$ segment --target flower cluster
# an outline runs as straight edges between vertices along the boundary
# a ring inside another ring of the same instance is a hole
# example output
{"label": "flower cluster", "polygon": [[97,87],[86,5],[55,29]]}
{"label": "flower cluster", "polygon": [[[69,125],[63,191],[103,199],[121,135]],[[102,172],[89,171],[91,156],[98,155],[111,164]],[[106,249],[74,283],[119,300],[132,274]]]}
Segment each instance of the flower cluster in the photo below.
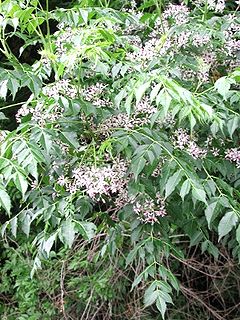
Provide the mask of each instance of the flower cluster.
{"label": "flower cluster", "polygon": [[225,154],[225,159],[229,160],[230,161],[235,163],[238,169],[239,167],[240,169],[240,150],[236,148],[230,148],[232,149],[228,149]]}
{"label": "flower cluster", "polygon": [[77,94],[77,89],[72,85],[71,84],[69,79],[65,80],[65,78],[54,83],[54,85],[49,85],[45,86],[42,90],[43,94],[49,97],[50,98],[52,97],[56,99],[58,96],[63,95],[73,99],[76,98]]}
{"label": "flower cluster", "polygon": [[64,111],[64,108],[59,106],[60,105],[54,102],[53,104],[45,105],[43,102],[39,101],[36,105],[35,107],[29,106],[25,104],[19,109],[16,115],[16,119],[19,124],[21,122],[21,118],[29,114],[31,114],[33,120],[39,124],[40,126],[44,126],[46,123],[51,122],[56,122],[62,115]]}
{"label": "flower cluster", "polygon": [[180,149],[185,151],[195,159],[200,159],[204,158],[207,154],[208,150],[200,147],[197,144],[190,136],[185,129],[184,129],[181,128],[176,131],[175,132],[173,136],[173,142],[176,148]]}
{"label": "flower cluster", "polygon": [[94,106],[99,107],[104,107],[108,106],[108,107],[112,106],[112,102],[108,99],[104,98],[104,95],[106,95],[106,91],[107,85],[103,84],[104,83],[97,82],[97,83],[88,87],[83,89],[82,91],[82,95],[85,100],[92,103]]}
{"label": "flower cluster", "polygon": [[182,4],[183,5],[178,5],[170,4],[164,12],[163,15],[163,19],[167,20],[168,18],[173,19],[176,25],[180,25],[185,24],[189,21],[189,12],[190,14],[188,7]]}
{"label": "flower cluster", "polygon": [[208,9],[216,12],[222,13],[224,11],[226,4],[225,5],[225,0],[197,0],[196,3],[197,6],[205,5],[207,2]]}
{"label": "flower cluster", "polygon": [[134,203],[133,208],[134,213],[138,215],[138,217],[141,222],[153,224],[156,223],[159,217],[163,217],[167,214],[165,206],[165,202],[163,198],[157,192],[156,197],[156,202],[154,202],[154,200],[148,196],[147,196],[142,197]]}
{"label": "flower cluster", "polygon": [[112,116],[108,118],[99,125],[98,130],[101,136],[106,137],[107,137],[112,134],[114,130],[119,128],[132,129],[136,126],[141,126],[149,124],[151,120],[151,116],[155,113],[157,112],[157,107],[151,105],[150,99],[146,97],[139,102],[135,108],[130,116],[129,116],[125,113],[120,113]]}
{"label": "flower cluster", "polygon": [[71,178],[63,176],[63,175],[58,178],[58,184],[65,187],[68,192],[73,193],[79,190],[85,192],[91,199],[96,200],[100,199],[104,201],[103,196],[109,196],[121,192],[121,190],[125,188],[127,181],[126,175],[128,167],[125,161],[121,160],[115,160],[111,165],[99,167],[93,166],[88,166],[84,165],[80,167],[73,170]]}
{"label": "flower cluster", "polygon": [[77,30],[70,27],[66,27],[62,24],[59,24],[58,27],[60,31],[58,31],[55,33],[56,37],[55,46],[56,44],[56,55],[59,59],[60,58],[65,54],[66,54],[68,50],[66,44],[69,44],[73,42],[73,40],[77,33]]}
{"label": "flower cluster", "polygon": [[203,34],[197,33],[193,35],[192,40],[192,44],[196,47],[200,47],[204,46],[210,42],[211,38],[209,34]]}
{"label": "flower cluster", "polygon": [[[18,111],[16,115],[16,119],[19,124],[21,122],[21,118],[29,114],[32,114],[32,119],[36,122],[41,126],[48,122],[54,122],[58,120],[62,115],[65,109],[58,104],[57,99],[61,96],[65,96],[72,99],[75,99],[77,95],[77,90],[72,84],[71,86],[70,80],[64,80],[64,79],[54,83],[54,85],[50,84],[42,88],[42,93],[49,98],[53,98],[55,100],[53,103],[44,101],[40,99],[35,106],[32,106],[27,103],[22,105],[22,106]],[[31,102],[31,97],[28,101]]]}

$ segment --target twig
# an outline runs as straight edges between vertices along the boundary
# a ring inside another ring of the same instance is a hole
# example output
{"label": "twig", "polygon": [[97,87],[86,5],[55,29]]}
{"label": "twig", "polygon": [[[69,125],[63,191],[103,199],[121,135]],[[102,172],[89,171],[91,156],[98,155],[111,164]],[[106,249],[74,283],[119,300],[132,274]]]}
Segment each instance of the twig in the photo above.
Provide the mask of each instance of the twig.
{"label": "twig", "polygon": [[65,311],[64,300],[64,286],[65,270],[65,261],[63,261],[61,271],[60,283],[61,293],[61,298],[60,302],[61,306],[61,311],[63,314],[65,320],[67,320],[68,319]]}
{"label": "twig", "polygon": [[184,294],[188,296],[189,296],[202,304],[216,319],[220,320],[224,320],[226,319],[222,317],[214,310],[207,304],[192,290],[181,285],[180,284],[180,288],[183,293]]}

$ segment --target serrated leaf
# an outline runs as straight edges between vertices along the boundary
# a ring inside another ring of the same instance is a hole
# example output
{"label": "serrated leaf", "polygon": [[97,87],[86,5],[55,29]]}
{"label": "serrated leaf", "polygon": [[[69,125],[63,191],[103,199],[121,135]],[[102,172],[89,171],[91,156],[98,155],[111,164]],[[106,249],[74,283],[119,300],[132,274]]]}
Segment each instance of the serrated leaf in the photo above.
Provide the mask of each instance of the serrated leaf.
{"label": "serrated leaf", "polygon": [[219,94],[223,96],[224,100],[226,100],[228,92],[229,92],[230,88],[232,83],[234,83],[234,80],[227,77],[221,77],[216,81],[214,86],[217,90]]}
{"label": "serrated leaf", "polygon": [[144,303],[145,307],[152,305],[156,300],[158,296],[158,290],[155,290],[155,286],[151,285],[150,286],[145,292],[144,297]]}
{"label": "serrated leaf", "polygon": [[7,94],[8,89],[7,86],[8,80],[4,80],[0,82],[0,98],[3,98],[5,101]]}
{"label": "serrated leaf", "polygon": [[63,222],[61,226],[61,237],[64,243],[66,243],[69,248],[71,248],[74,241],[75,235],[75,223],[69,219]]}
{"label": "serrated leaf", "polygon": [[187,181],[186,179],[182,185],[180,192],[180,195],[182,199],[183,201],[185,197],[189,192],[191,187],[191,184],[189,180],[187,178]]}
{"label": "serrated leaf", "polygon": [[235,116],[237,117],[234,117],[228,121],[227,126],[231,139],[233,135],[233,134],[235,131],[239,126],[239,117]]}
{"label": "serrated leaf", "polygon": [[141,273],[141,274],[137,276],[132,284],[131,291],[132,291],[134,287],[135,287],[141,282],[143,277],[143,273]]}
{"label": "serrated leaf", "polygon": [[215,210],[218,202],[214,202],[207,206],[206,210],[205,208],[205,213],[206,219],[208,223],[208,228],[211,229],[211,222],[213,221],[214,217]]}
{"label": "serrated leaf", "polygon": [[192,194],[195,199],[205,203],[206,204],[207,204],[206,199],[206,192],[202,189],[198,189],[200,188],[193,187],[192,192]]}
{"label": "serrated leaf", "polygon": [[0,112],[0,120],[7,120],[8,119],[3,112]]}
{"label": "serrated leaf", "polygon": [[143,84],[138,87],[135,91],[136,101],[136,106],[139,103],[146,91],[149,87],[150,86],[150,82],[147,82]]}
{"label": "serrated leaf", "polygon": [[31,220],[30,215],[26,212],[23,217],[22,220],[22,230],[27,236],[28,237],[30,232],[30,228]]}
{"label": "serrated leaf", "polygon": [[236,239],[240,245],[240,224],[239,224],[237,229],[236,232]]}
{"label": "serrated leaf", "polygon": [[152,90],[150,94],[150,101],[152,102],[156,97],[158,93],[162,86],[162,83],[158,83]]}
{"label": "serrated leaf", "polygon": [[236,225],[238,221],[238,217],[237,214],[233,211],[228,211],[222,218],[219,223],[218,228],[219,240],[220,242],[221,238],[228,234]]}
{"label": "serrated leaf", "polygon": [[21,192],[23,197],[24,197],[24,196],[26,192],[28,187],[28,183],[26,178],[22,173],[18,172],[16,172],[13,176],[13,178],[16,188]]}
{"label": "serrated leaf", "polygon": [[46,240],[44,240],[42,247],[42,248],[46,253],[49,258],[49,254],[51,249],[53,245],[55,240],[56,240],[56,233],[52,235]]}
{"label": "serrated leaf", "polygon": [[17,231],[17,224],[18,220],[16,215],[13,219],[11,219],[10,223],[11,231],[14,237],[16,237]]}
{"label": "serrated leaf", "polygon": [[11,205],[11,201],[10,197],[7,192],[3,189],[0,189],[0,205],[6,210],[9,215],[10,213]]}
{"label": "serrated leaf", "polygon": [[61,136],[63,142],[66,143],[72,147],[76,149],[79,147],[79,143],[77,139],[77,134],[74,132],[61,132],[60,136]]}
{"label": "serrated leaf", "polygon": [[81,9],[79,10],[82,18],[85,23],[86,25],[88,21],[88,11],[83,9]]}
{"label": "serrated leaf", "polygon": [[138,176],[141,172],[142,172],[146,164],[146,160],[142,157],[138,158],[133,160],[131,165],[133,173],[134,173],[135,179],[136,181]]}
{"label": "serrated leaf", "polygon": [[91,222],[88,222],[76,221],[76,227],[84,238],[84,239],[89,240],[91,240],[95,235],[96,230],[97,228],[95,224]]}
{"label": "serrated leaf", "polygon": [[166,308],[167,308],[165,300],[159,296],[157,299],[156,304],[157,308],[160,312],[163,319],[165,319]]}
{"label": "serrated leaf", "polygon": [[180,171],[175,172],[168,180],[165,187],[165,196],[166,198],[174,191],[181,179],[183,174],[182,171],[183,170],[178,170]]}

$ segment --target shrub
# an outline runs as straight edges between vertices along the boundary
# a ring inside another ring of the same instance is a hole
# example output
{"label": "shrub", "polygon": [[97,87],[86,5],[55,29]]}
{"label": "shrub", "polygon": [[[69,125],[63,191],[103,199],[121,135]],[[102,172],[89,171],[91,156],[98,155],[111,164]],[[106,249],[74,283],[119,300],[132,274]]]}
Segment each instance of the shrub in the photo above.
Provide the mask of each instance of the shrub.
{"label": "shrub", "polygon": [[[142,293],[144,307],[155,305],[163,318],[175,291],[183,290],[175,275],[178,262],[183,262],[189,247],[198,247],[217,261],[222,254],[219,248],[224,244],[233,258],[239,260],[239,244],[240,240],[239,211],[240,152],[239,147],[239,48],[239,2],[209,1],[184,1],[180,4],[164,1],[145,1],[138,6],[134,1],[121,7],[119,2],[78,1],[72,6],[50,10],[47,2],[44,10],[40,1],[22,1],[6,0],[1,3],[1,53],[4,58],[0,76],[0,93],[3,112],[18,105],[15,130],[6,130],[6,114],[1,113],[2,121],[0,157],[0,203],[3,214],[2,236],[11,243],[20,242],[20,253],[26,244],[31,248],[32,280],[28,278],[29,266],[24,262],[16,277],[23,280],[19,296],[15,294],[15,299],[22,301],[21,291],[25,292],[30,282],[33,302],[18,306],[18,312],[37,320],[40,316],[34,278],[40,271],[41,263],[55,255],[64,260],[68,270],[84,269],[82,279],[68,278],[68,290],[78,290],[73,294],[83,299],[76,309],[88,319],[96,317],[94,304],[100,301],[111,301],[118,292],[120,301],[130,284],[132,292]],[[20,57],[32,46],[38,47],[37,59],[32,63],[20,63]],[[62,315],[66,318],[66,310],[73,308],[70,297],[65,301],[62,287],[60,302]],[[4,271],[14,273],[13,258],[7,255]],[[12,42],[16,37],[21,44],[18,53],[13,53]],[[126,284],[119,287],[119,278],[113,281],[117,271],[122,282],[124,273]],[[27,96],[15,103],[23,89]],[[53,307],[47,313],[53,317],[55,312]],[[6,287],[11,286],[11,280],[6,279]],[[77,256],[69,259],[68,252]],[[110,309],[116,311],[114,304]]]}

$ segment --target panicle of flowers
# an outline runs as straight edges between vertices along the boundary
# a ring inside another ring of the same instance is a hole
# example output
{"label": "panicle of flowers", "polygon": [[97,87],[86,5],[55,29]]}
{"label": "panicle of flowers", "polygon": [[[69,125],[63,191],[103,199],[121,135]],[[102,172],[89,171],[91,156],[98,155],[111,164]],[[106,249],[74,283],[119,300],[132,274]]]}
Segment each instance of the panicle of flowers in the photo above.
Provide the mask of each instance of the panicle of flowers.
{"label": "panicle of flowers", "polygon": [[240,150],[237,148],[232,148],[228,149],[225,153],[225,159],[229,160],[230,161],[235,163],[238,169],[239,167],[240,169]]}
{"label": "panicle of flowers", "polygon": [[21,123],[21,118],[28,115],[29,113],[30,115],[30,110],[27,104],[23,104],[18,110],[15,117],[16,117],[16,119],[17,123]]}
{"label": "panicle of flowers", "polygon": [[139,220],[144,223],[148,223],[153,224],[157,222],[159,217],[163,217],[167,214],[165,206],[165,202],[163,198],[161,197],[159,193],[157,193],[156,196],[156,201],[155,203],[153,199],[146,195],[135,202],[133,206],[133,210],[135,214],[137,214]]}
{"label": "panicle of flowers", "polygon": [[196,47],[200,47],[204,46],[210,42],[211,38],[209,35],[205,34],[195,33],[192,38],[192,44]]}
{"label": "panicle of flowers", "polygon": [[173,127],[176,123],[176,121],[172,113],[170,112],[168,113],[167,113],[166,117],[160,122],[162,126],[162,127],[167,128]]}
{"label": "panicle of flowers", "polygon": [[154,29],[150,34],[150,37],[153,38],[158,38],[167,32],[170,28],[169,24],[167,20],[162,18],[157,18],[155,22]]}
{"label": "panicle of flowers", "polygon": [[195,4],[198,6],[205,5],[207,1],[207,5],[209,10],[214,11],[221,13],[224,11],[226,5],[225,0],[201,0],[197,0]]}
{"label": "panicle of flowers", "polygon": [[174,19],[176,25],[180,25],[185,24],[189,21],[189,12],[190,14],[188,7],[183,4],[179,5],[170,4],[166,9],[163,14],[163,19],[170,19],[168,18]]}
{"label": "panicle of flowers", "polygon": [[148,97],[144,97],[136,106],[135,111],[134,109],[135,115],[138,115],[142,113],[146,114],[150,114],[151,115],[157,112],[157,108],[152,105],[150,99]]}
{"label": "panicle of flowers", "polygon": [[173,142],[176,148],[183,150],[184,150],[195,159],[199,159],[204,158],[207,154],[207,149],[202,148],[198,146],[196,142],[192,139],[185,129],[179,128],[180,129],[176,130],[173,136]]}
{"label": "panicle of flowers", "polygon": [[54,83],[54,85],[48,85],[43,88],[42,91],[46,96],[56,98],[60,95],[65,95],[72,99],[76,98],[77,94],[77,89],[72,85],[71,84],[69,79],[63,79]]}
{"label": "panicle of flowers", "polygon": [[136,62],[136,61],[143,64],[145,66],[147,62],[153,59],[158,56],[158,52],[157,48],[160,44],[160,40],[155,38],[151,38],[142,45],[138,45],[133,52],[127,52],[126,57],[126,59],[132,61],[132,62]]}
{"label": "panicle of flowers", "polygon": [[122,188],[119,192],[117,196],[114,200],[114,205],[117,211],[118,211],[127,205],[134,203],[134,201],[135,197],[130,195],[129,194],[127,187],[126,188]]}
{"label": "panicle of flowers", "polygon": [[207,149],[200,148],[196,143],[197,142],[191,141],[190,141],[186,150],[188,154],[189,153],[194,159],[200,159],[204,158],[207,154]]}
{"label": "panicle of flowers", "polygon": [[145,97],[140,101],[131,115],[129,116],[125,113],[120,113],[112,116],[108,118],[99,125],[98,130],[101,136],[106,137],[110,136],[113,132],[115,129],[124,128],[128,130],[128,129],[132,129],[136,126],[141,126],[149,124],[151,120],[151,116],[155,113],[157,112],[157,108],[152,105],[149,98]]}
{"label": "panicle of flowers", "polygon": [[215,11],[218,12],[222,13],[224,11],[226,4],[225,5],[225,0],[218,0],[216,3],[215,7]]}
{"label": "panicle of flowers", "polygon": [[178,48],[185,48],[189,42],[189,40],[191,36],[192,32],[190,31],[182,31],[181,33],[177,34],[174,38],[174,42]]}
{"label": "panicle of flowers", "polygon": [[114,130],[120,128],[131,129],[135,126],[134,125],[130,120],[127,114],[123,113],[120,113],[116,115],[113,115],[101,123],[98,127],[98,131],[102,137],[108,137],[112,134]]}
{"label": "panicle of flowers", "polygon": [[190,136],[185,129],[180,128],[175,131],[173,136],[173,140],[175,147],[181,149],[181,150],[185,148],[190,142],[191,141]]}
{"label": "panicle of flowers", "polygon": [[[125,161],[117,159],[110,165],[98,167],[94,166],[88,166],[84,165],[74,169],[73,172],[71,181],[66,186],[69,192],[73,193],[79,190],[85,191],[88,196],[94,200],[102,199],[104,202],[103,196],[110,196],[119,192],[126,187],[127,180],[126,175],[128,167]],[[61,177],[61,181],[66,181]]]}
{"label": "panicle of flowers", "polygon": [[233,39],[229,39],[231,40],[226,41],[225,46],[225,50],[227,55],[233,57],[235,57],[237,52],[240,50],[240,40]]}
{"label": "panicle of flowers", "polygon": [[64,175],[60,175],[62,176],[59,176],[57,180],[57,184],[59,184],[61,186],[66,186],[69,182],[69,181],[68,177],[65,177]]}
{"label": "panicle of flowers", "polygon": [[219,156],[220,152],[220,149],[215,147],[212,147],[210,150],[210,151],[212,154],[212,155],[216,157]]}
{"label": "panicle of flowers", "polygon": [[214,52],[204,51],[201,56],[201,58],[206,65],[213,66],[215,65],[217,60],[216,53]]}
{"label": "panicle of flowers", "polygon": [[47,106],[42,102],[38,102],[36,106],[35,107],[30,109],[30,111],[32,115],[32,119],[36,122],[41,126],[43,126],[48,122],[55,122],[60,118],[61,118],[64,111],[64,108],[59,105],[56,103],[50,104],[52,105]]}
{"label": "panicle of flowers", "polygon": [[63,24],[59,24],[58,27],[60,31],[58,31],[55,33],[56,39],[55,43],[56,47],[56,55],[60,58],[62,55],[67,53],[67,49],[66,44],[73,42],[73,40],[76,34],[77,34],[77,30],[70,27],[63,26],[65,25]]}
{"label": "panicle of flowers", "polygon": [[138,23],[138,22],[141,18],[143,15],[143,13],[142,12],[137,10],[137,4],[135,0],[129,2],[126,4],[130,5],[130,8],[123,8],[123,11],[128,13],[134,16],[135,17],[134,22],[135,23],[131,22],[130,24],[127,20],[127,24],[125,29],[124,32],[128,34],[132,33],[133,31],[142,30],[144,27],[142,23]]}
{"label": "panicle of flowers", "polygon": [[111,106],[112,104],[112,102],[108,99],[102,97],[106,92],[107,85],[99,82],[98,82],[95,84],[91,85],[88,87],[82,90],[82,94],[85,100],[92,103],[94,106],[98,107],[102,107]]}
{"label": "panicle of flowers", "polygon": [[65,110],[56,103],[51,104],[47,105],[40,101],[35,105],[37,106],[29,106],[25,104],[19,109],[16,115],[16,119],[19,124],[21,122],[21,118],[29,114],[33,115],[32,116],[32,120],[33,120],[39,124],[40,126],[44,126],[47,122],[54,122],[58,120],[62,115],[64,111]]}

